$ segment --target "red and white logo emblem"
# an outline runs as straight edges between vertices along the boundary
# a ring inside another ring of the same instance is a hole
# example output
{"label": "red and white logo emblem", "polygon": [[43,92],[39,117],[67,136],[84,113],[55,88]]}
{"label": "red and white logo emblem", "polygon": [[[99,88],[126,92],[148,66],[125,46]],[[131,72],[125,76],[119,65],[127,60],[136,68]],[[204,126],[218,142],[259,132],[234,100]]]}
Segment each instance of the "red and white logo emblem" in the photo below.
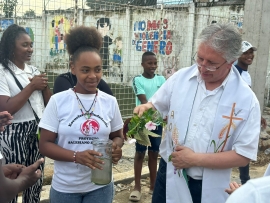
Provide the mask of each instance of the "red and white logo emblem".
{"label": "red and white logo emblem", "polygon": [[98,122],[94,119],[90,119],[92,118],[89,119],[83,123],[81,125],[81,131],[84,135],[88,136],[96,134],[99,130],[100,126]]}

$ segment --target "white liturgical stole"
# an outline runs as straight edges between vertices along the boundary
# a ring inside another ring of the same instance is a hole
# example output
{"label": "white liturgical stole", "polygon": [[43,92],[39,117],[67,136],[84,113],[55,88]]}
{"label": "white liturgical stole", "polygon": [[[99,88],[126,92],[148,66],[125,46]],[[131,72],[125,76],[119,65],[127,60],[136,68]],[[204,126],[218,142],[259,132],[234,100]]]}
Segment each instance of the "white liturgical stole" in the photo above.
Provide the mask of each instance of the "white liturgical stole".
{"label": "white liturgical stole", "polygon": [[[173,151],[176,144],[184,145],[189,123],[189,119],[193,106],[193,102],[196,95],[198,83],[197,77],[191,77],[194,72],[198,68],[194,66],[186,68],[179,74],[175,73],[178,83],[174,84],[170,100],[170,109],[168,115],[168,121],[166,130],[167,166],[166,193],[166,203],[192,203],[191,197],[187,183],[183,175],[181,170],[175,170],[169,157]],[[236,68],[229,76],[218,104],[211,136],[208,146],[207,153],[217,153],[225,151],[229,151],[233,149],[233,145],[236,141],[248,117],[254,96],[251,92],[250,88],[240,79],[240,74],[235,74]],[[202,203],[224,203],[229,195],[225,192],[222,192],[229,186],[231,169],[215,169],[203,168],[203,176]],[[186,88],[178,88],[184,86]]]}

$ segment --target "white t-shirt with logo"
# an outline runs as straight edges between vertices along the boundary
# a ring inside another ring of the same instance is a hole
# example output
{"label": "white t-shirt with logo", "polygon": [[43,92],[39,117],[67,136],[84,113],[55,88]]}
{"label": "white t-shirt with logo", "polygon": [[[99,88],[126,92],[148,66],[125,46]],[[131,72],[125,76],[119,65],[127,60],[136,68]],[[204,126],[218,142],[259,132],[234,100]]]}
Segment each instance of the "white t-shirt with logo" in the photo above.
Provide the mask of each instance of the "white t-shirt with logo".
{"label": "white t-shirt with logo", "polygon": [[[2,64],[0,64],[0,95],[8,96],[9,97],[13,97],[20,93],[21,91],[17,84],[16,83],[14,78],[10,72],[10,71],[5,68],[4,68]],[[29,78],[33,78],[35,75],[39,75],[41,73],[40,72],[36,67],[30,66],[26,64],[24,70],[19,69],[16,65],[11,62],[10,63],[9,68],[14,72],[16,77],[24,89],[30,82]],[[26,102],[22,108],[17,112],[13,115],[13,120],[10,122],[15,123],[33,120],[35,119],[33,112],[28,102]],[[29,98],[31,104],[37,115],[41,118],[43,110],[44,110],[44,102],[42,92],[37,90],[33,92]]]}
{"label": "white t-shirt with logo", "polygon": [[[74,151],[92,150],[92,140],[97,139],[109,139],[109,134],[123,128],[123,123],[116,98],[99,90],[92,117],[88,121],[81,113],[76,96],[72,89],[69,90],[53,95],[47,105],[39,125],[39,127],[46,129],[52,132],[58,133],[57,144],[62,147]],[[93,191],[101,187],[91,183],[91,169],[85,166],[71,162],[55,161],[54,164],[54,173],[52,183],[52,187],[59,192],[72,193],[77,193]],[[78,94],[77,94],[86,110],[90,108],[96,94]]]}

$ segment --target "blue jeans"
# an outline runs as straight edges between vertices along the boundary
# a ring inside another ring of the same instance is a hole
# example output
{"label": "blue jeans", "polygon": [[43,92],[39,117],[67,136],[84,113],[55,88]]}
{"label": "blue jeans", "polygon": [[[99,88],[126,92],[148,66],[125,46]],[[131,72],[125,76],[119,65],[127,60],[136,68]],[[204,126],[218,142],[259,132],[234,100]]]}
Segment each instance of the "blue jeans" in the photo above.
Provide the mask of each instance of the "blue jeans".
{"label": "blue jeans", "polygon": [[97,203],[112,203],[113,199],[113,190],[114,185],[112,181],[111,183],[99,189],[93,191],[82,193],[64,193],[56,191],[53,187],[51,187],[50,194],[50,203]]}
{"label": "blue jeans", "polygon": [[152,197],[152,203],[166,203],[166,179],[167,163],[163,160],[165,159],[161,158],[159,164],[159,168],[157,174],[156,180]]}

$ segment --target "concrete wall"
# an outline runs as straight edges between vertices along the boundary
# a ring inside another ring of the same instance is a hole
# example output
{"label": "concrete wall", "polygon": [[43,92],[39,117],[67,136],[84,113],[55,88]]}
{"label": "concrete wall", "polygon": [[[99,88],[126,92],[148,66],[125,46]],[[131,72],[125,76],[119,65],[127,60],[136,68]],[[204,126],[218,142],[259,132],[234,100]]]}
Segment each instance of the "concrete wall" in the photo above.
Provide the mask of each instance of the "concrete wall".
{"label": "concrete wall", "polygon": [[[107,63],[108,67],[109,73],[105,79],[108,82],[130,84],[131,79],[136,75],[142,73],[141,60],[141,56],[144,51],[152,51],[156,53],[158,58],[159,64],[158,73],[168,76],[180,68],[188,66],[192,64],[192,58],[196,51],[196,38],[202,29],[209,24],[216,22],[231,22],[237,25],[241,31],[243,23],[243,6],[229,6],[195,7],[193,2],[174,9],[164,9],[120,7],[111,11],[101,11],[81,10],[78,15],[78,24],[97,27],[108,42],[104,52],[108,59]],[[32,19],[17,19],[18,24],[27,28],[32,34],[34,42],[34,54],[31,63],[36,66],[42,71],[52,72],[57,74],[68,71],[68,55],[65,50],[66,45],[63,40],[65,35],[74,24],[74,15],[72,11],[52,11],[45,14],[40,18]],[[109,23],[105,29],[98,26],[97,21],[107,19]]]}

